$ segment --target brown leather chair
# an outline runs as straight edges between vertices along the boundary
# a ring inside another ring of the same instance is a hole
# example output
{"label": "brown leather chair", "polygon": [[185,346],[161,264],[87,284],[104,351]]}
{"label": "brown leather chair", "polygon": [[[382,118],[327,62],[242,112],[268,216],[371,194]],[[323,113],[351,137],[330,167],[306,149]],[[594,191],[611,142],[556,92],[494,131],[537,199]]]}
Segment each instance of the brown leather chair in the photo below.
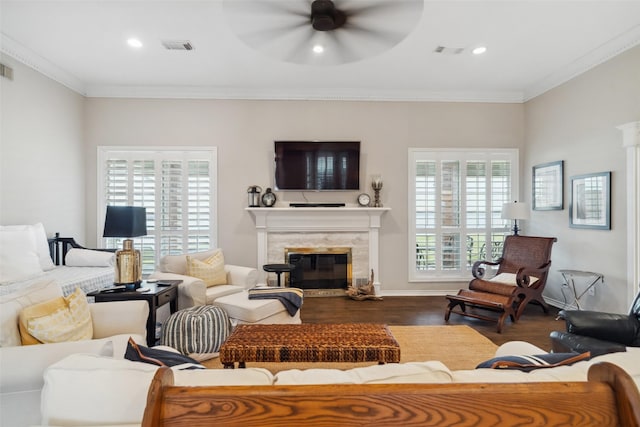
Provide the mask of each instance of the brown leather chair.
{"label": "brown leather chair", "polygon": [[[501,333],[505,318],[509,316],[513,323],[519,319],[529,302],[533,302],[541,306],[546,314],[549,308],[542,296],[551,262],[551,250],[556,238],[511,235],[505,238],[502,255],[497,261],[476,261],[473,266],[472,271],[474,278],[469,285],[469,289],[460,290],[457,295],[446,295],[449,301],[445,314],[445,321],[448,321],[451,313],[492,321],[497,321],[497,331]],[[494,278],[484,278],[488,267],[497,266],[497,272]],[[478,313],[476,309],[489,310],[500,314],[497,318]],[[474,311],[467,311],[468,307],[473,307]]]}

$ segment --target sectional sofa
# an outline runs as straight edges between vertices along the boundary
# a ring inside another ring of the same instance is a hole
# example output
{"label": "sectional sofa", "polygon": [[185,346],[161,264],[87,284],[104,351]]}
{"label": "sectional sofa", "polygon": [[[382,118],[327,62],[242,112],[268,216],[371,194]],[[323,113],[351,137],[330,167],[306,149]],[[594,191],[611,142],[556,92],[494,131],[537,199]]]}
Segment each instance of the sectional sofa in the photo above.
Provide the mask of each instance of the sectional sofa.
{"label": "sectional sofa", "polygon": [[[423,384],[557,382],[586,381],[589,368],[598,362],[607,361],[622,367],[632,378],[636,387],[640,387],[640,349],[630,347],[628,352],[612,353],[570,365],[535,370],[529,373],[514,370],[492,369],[451,370],[439,361],[378,365],[342,371],[325,366],[317,369],[299,370],[286,370],[273,374],[261,368],[174,371],[175,385],[190,386],[212,385],[255,386],[285,386],[329,384]],[[45,384],[42,395],[42,425],[68,426],[72,425],[139,426],[147,403],[147,391],[157,370],[157,366],[96,355],[72,355],[48,368],[44,377]],[[499,347],[495,356],[519,354],[542,354],[543,350],[525,342],[510,342]]]}

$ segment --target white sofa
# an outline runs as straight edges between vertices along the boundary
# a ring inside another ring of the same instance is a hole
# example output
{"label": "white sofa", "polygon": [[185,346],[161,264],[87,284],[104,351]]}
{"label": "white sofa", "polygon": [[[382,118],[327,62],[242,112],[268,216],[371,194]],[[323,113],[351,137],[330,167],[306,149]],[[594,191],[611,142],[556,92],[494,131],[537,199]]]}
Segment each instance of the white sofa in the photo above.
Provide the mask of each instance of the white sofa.
{"label": "white sofa", "polygon": [[[195,306],[210,305],[218,298],[241,292],[256,285],[258,277],[258,271],[254,268],[225,264],[225,270],[227,274],[227,284],[209,287],[200,279],[186,275],[187,269],[186,255],[169,255],[162,257],[155,271],[150,275],[148,279],[165,280],[183,280],[178,289],[178,310]],[[190,256],[201,261],[210,257],[218,249],[213,249],[208,251],[188,254]]]}
{"label": "white sofa", "polygon": [[[292,386],[304,384],[457,383],[511,383],[557,381],[586,381],[588,368],[594,363],[608,361],[620,366],[632,377],[636,385],[640,387],[640,348],[630,348],[628,352],[608,354],[571,365],[536,370],[530,373],[500,369],[450,370],[441,362],[433,361],[397,364],[375,365],[343,371],[334,369],[285,370],[274,375],[265,369],[253,368],[231,370],[215,369],[175,372],[175,385],[283,385]],[[88,425],[139,426],[146,403],[146,391],[156,371],[156,366],[141,363],[107,358],[95,355],[73,355],[50,367],[45,374],[45,386],[43,390],[43,425],[73,426]],[[543,350],[525,342],[510,342],[500,347],[495,356],[542,354]],[[102,387],[92,387],[99,382]]]}
{"label": "white sofa", "polygon": [[18,329],[18,316],[21,308],[61,296],[63,292],[57,283],[44,280],[18,292],[0,297],[0,315],[2,320],[0,358],[0,426],[21,427],[40,423],[40,401],[44,371],[51,365],[72,354],[87,353],[123,358],[129,336],[142,345],[146,343],[146,323],[149,308],[145,301],[129,301],[89,304],[92,319],[93,335],[92,340],[21,346]]}

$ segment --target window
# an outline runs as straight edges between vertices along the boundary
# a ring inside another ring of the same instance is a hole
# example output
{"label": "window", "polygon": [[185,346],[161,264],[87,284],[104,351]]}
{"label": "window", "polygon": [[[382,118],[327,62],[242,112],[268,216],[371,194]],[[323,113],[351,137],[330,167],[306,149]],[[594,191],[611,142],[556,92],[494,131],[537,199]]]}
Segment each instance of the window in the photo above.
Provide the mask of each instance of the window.
{"label": "window", "polygon": [[409,281],[457,280],[468,279],[473,263],[481,259],[495,259],[501,255],[504,238],[509,229],[509,221],[501,219],[502,203],[517,200],[518,154],[516,149],[453,150],[423,149],[409,149]]}
{"label": "window", "polygon": [[122,248],[122,239],[102,238],[106,205],[123,206],[146,206],[147,216],[147,236],[134,239],[134,245],[141,251],[143,263],[143,274],[150,274],[163,255],[201,251],[217,246],[216,175],[216,149],[188,148],[98,147],[98,241],[102,241],[104,248]]}

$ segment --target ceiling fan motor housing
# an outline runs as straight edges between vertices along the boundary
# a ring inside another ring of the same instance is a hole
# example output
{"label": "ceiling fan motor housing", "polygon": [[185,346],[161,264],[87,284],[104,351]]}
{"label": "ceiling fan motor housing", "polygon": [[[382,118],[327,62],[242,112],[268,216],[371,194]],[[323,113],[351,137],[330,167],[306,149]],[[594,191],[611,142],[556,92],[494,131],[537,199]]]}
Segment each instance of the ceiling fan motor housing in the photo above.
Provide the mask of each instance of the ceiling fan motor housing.
{"label": "ceiling fan motor housing", "polygon": [[344,25],[346,19],[346,15],[335,7],[333,1],[329,0],[314,0],[311,6],[311,22],[314,29],[318,31],[329,31],[334,30]]}

